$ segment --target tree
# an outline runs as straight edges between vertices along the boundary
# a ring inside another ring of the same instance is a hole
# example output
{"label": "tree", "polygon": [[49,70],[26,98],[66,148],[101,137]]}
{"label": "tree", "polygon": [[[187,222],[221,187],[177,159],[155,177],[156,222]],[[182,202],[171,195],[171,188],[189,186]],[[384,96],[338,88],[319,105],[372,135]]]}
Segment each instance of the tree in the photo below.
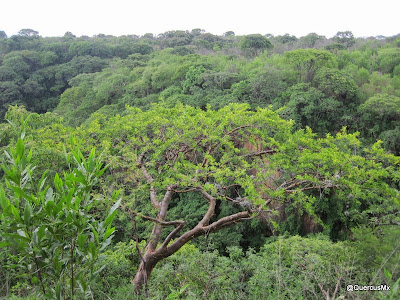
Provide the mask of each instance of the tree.
{"label": "tree", "polygon": [[359,107],[359,111],[361,114],[361,125],[366,129],[367,135],[377,138],[383,133],[386,132],[384,135],[384,140],[390,139],[390,133],[394,135],[393,140],[397,140],[398,130],[395,128],[400,126],[400,98],[392,95],[377,93]]}
{"label": "tree", "polygon": [[[64,172],[63,177],[55,174],[52,186],[46,184],[46,171],[39,180],[33,178],[33,151],[27,149],[25,139],[25,127],[28,121],[21,119],[22,126],[20,135],[15,145],[1,157],[2,161],[1,169],[4,173],[4,183],[0,187],[0,254],[6,253],[5,259],[0,263],[9,269],[16,268],[15,278],[10,278],[11,282],[25,277],[32,286],[37,285],[44,297],[56,299],[74,298],[79,289],[84,293],[90,291],[89,285],[97,268],[95,264],[98,260],[99,256],[111,242],[115,228],[110,225],[117,212],[120,200],[115,203],[105,216],[92,212],[95,206],[101,207],[104,203],[101,197],[93,197],[93,191],[99,183],[99,178],[106,170],[93,149],[86,159],[79,149],[72,151],[72,156],[66,156],[71,170]],[[115,202],[119,193],[113,192],[112,198]]]}
{"label": "tree", "polygon": [[11,81],[1,81],[0,84],[0,118],[4,118],[3,117],[8,106],[8,105],[13,104],[23,104],[22,98],[23,98],[22,94],[21,93],[20,88],[15,82]]}
{"label": "tree", "polygon": [[235,100],[241,103],[249,103],[253,108],[262,107],[266,107],[274,103],[274,100],[280,96],[288,88],[288,78],[284,76],[283,71],[269,66],[259,70],[258,70],[249,76],[248,80],[241,81],[232,85],[231,90],[231,94]]}
{"label": "tree", "polygon": [[224,37],[235,36],[235,32],[231,31],[228,31],[223,34]]}
{"label": "tree", "polygon": [[353,33],[350,31],[346,31],[342,32],[337,32],[333,39],[335,41],[338,43],[345,45],[348,48],[354,45],[355,43],[355,39]]}
{"label": "tree", "polygon": [[315,33],[311,33],[307,35],[300,38],[299,41],[300,44],[302,48],[311,48],[315,47],[317,43],[326,40],[326,38],[325,36],[321,36]]}
{"label": "tree", "polygon": [[314,131],[321,134],[325,134],[334,130],[339,130],[342,126],[340,119],[342,117],[343,107],[340,102],[333,98],[327,97],[324,93],[317,89],[312,87],[308,84],[298,84],[291,87],[286,91],[284,96],[289,99],[286,105],[286,112],[291,119],[295,120],[297,128],[304,128],[307,126],[311,127]]}
{"label": "tree", "polygon": [[18,33],[18,35],[28,37],[37,37],[39,36],[39,32],[32,29],[21,29]]}
{"label": "tree", "polygon": [[[118,116],[105,121],[104,116],[98,115],[89,127],[89,132],[96,132],[95,142],[110,146],[107,152],[111,151],[131,167],[128,178],[134,185],[134,193],[142,208],[145,202],[151,203],[155,216],[149,216],[127,204],[123,206],[135,228],[136,217],[155,223],[144,250],[138,250],[141,262],[133,282],[138,293],[146,286],[155,265],[175,253],[184,245],[195,238],[212,233],[252,218],[259,217],[272,227],[279,219],[282,208],[290,204],[322,223],[316,212],[323,212],[331,198],[339,207],[338,218],[368,222],[366,211],[377,208],[387,210],[380,217],[388,218],[391,213],[395,214],[397,192],[389,183],[398,171],[392,166],[398,159],[386,154],[377,146],[368,152],[367,160],[354,153],[361,147],[356,137],[342,132],[335,137],[329,136],[317,140],[311,130],[292,132],[292,122],[280,119],[277,114],[267,109],[261,109],[251,112],[248,105],[232,104],[217,111],[200,109],[181,105],[168,109],[161,105],[147,111],[130,108],[125,116]],[[198,199],[206,205],[199,219],[190,221],[196,225],[190,227],[181,218],[169,219],[171,201],[183,201],[186,197]],[[215,210],[222,205],[228,205],[235,209],[230,214],[218,217]],[[386,172],[376,172],[383,168]]]}
{"label": "tree", "polygon": [[346,109],[350,110],[351,106],[355,107],[358,103],[358,95],[359,93],[358,88],[353,79],[345,73],[333,68],[320,68],[316,73],[312,83],[316,87],[320,90],[324,92],[327,97],[333,97],[346,105]]}
{"label": "tree", "polygon": [[313,80],[315,73],[318,68],[325,67],[332,67],[336,64],[334,56],[330,52],[322,50],[310,49],[299,49],[285,52],[284,57],[287,63],[292,66],[297,70],[300,82],[310,82]]}
{"label": "tree", "polygon": [[284,35],[276,36],[275,39],[278,42],[284,44],[288,44],[286,43],[292,44],[296,42],[298,40],[296,36],[290,35],[287,33]]}
{"label": "tree", "polygon": [[0,31],[0,39],[6,39],[7,37],[7,33],[6,35],[5,31]]}
{"label": "tree", "polygon": [[399,69],[400,61],[400,48],[384,48],[386,49],[381,49],[378,53],[378,61],[380,70],[384,73],[387,73],[395,75],[394,72],[395,68]]}
{"label": "tree", "polygon": [[272,48],[273,46],[269,40],[265,37],[260,34],[251,34],[243,37],[241,42],[241,46],[242,50],[247,51],[249,51],[252,56],[257,56],[262,52],[265,50]]}
{"label": "tree", "polygon": [[177,31],[168,31],[161,35],[164,37],[162,44],[167,47],[172,47],[189,45],[192,40],[193,36],[187,31],[179,30],[175,30]]}
{"label": "tree", "polygon": [[192,29],[190,33],[194,36],[198,36],[204,34],[205,32],[205,30],[204,29],[196,28],[194,29]]}
{"label": "tree", "polygon": [[75,39],[76,37],[74,34],[68,31],[66,32],[65,33],[63,37],[64,39],[69,40]]}

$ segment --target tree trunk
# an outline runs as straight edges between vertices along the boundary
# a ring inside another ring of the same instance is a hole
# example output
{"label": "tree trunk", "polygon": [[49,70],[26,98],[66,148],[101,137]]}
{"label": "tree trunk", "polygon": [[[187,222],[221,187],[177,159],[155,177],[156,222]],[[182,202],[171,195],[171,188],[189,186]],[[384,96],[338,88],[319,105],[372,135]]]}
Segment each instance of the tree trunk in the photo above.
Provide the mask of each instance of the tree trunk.
{"label": "tree trunk", "polygon": [[140,295],[143,289],[144,287],[147,295],[147,291],[148,279],[156,263],[144,263],[142,260],[139,267],[135,277],[133,281],[133,283],[135,290],[136,294]]}
{"label": "tree trunk", "polygon": [[[177,184],[169,186],[161,201],[157,200],[156,190],[152,185],[153,179],[148,172],[142,162],[143,153],[138,160],[138,164],[142,171],[144,176],[150,185],[150,199],[153,205],[158,211],[157,218],[142,216],[145,219],[155,222],[150,238],[149,242],[146,247],[144,255],[142,255],[138,249],[141,262],[133,282],[136,294],[141,294],[144,286],[146,293],[148,297],[147,288],[149,278],[153,269],[157,263],[175,253],[184,245],[189,241],[199,236],[220,230],[220,229],[237,223],[250,217],[250,213],[247,211],[240,212],[220,219],[211,224],[209,223],[215,212],[216,199],[205,191],[199,188],[196,188],[209,203],[207,211],[197,225],[192,229],[184,233],[171,243],[171,241],[183,227],[186,222],[179,220],[165,222],[170,201],[175,191]],[[171,231],[160,245],[163,227],[174,225],[175,229]]]}
{"label": "tree trunk", "polygon": [[[173,231],[175,233],[167,237],[163,244],[156,249],[155,244],[150,242],[147,247],[133,282],[136,294],[141,294],[144,287],[147,295],[147,284],[152,271],[157,263],[177,252],[181,247],[194,238],[210,233],[215,232],[227,226],[231,226],[249,218],[251,213],[243,211],[220,219],[208,225],[209,218],[210,219],[215,208],[215,198],[210,197],[210,206],[208,211],[200,222],[192,229],[184,233],[168,246],[168,243],[173,236],[184,226],[181,224]],[[159,224],[156,224],[153,233],[158,232]],[[174,221],[178,223],[183,221]]]}

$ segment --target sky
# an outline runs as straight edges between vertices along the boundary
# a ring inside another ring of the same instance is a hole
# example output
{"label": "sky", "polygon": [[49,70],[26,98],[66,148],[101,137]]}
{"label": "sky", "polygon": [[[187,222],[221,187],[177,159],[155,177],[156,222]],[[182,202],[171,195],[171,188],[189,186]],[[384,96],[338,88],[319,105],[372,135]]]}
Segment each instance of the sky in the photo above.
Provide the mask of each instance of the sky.
{"label": "sky", "polygon": [[280,35],[288,33],[300,37],[312,32],[331,38],[339,31],[352,31],[356,37],[378,36],[376,35],[391,36],[400,33],[400,22],[399,18],[400,0],[382,0],[378,1],[366,0],[258,0],[201,0],[197,1],[187,0],[130,0],[111,0],[107,1],[95,0],[3,0],[0,6],[0,28],[9,36],[17,34],[20,29],[30,28],[38,31],[40,36],[62,36],[68,31],[78,36],[86,35],[91,36],[102,33],[116,36],[132,34],[141,35],[148,33],[158,34],[171,30],[188,30],[199,28],[211,33],[220,35],[227,31],[234,31],[236,35],[241,35],[254,33]]}

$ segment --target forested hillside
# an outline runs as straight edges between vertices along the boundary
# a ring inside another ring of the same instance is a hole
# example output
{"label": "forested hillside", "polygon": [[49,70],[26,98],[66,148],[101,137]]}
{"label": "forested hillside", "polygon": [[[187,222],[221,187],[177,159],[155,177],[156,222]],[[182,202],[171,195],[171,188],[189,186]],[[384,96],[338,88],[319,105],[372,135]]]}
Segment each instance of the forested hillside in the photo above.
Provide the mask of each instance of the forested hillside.
{"label": "forested hillside", "polygon": [[[77,37],[68,31],[63,37],[41,37],[36,30],[24,29],[13,37],[0,30],[0,145],[2,166],[0,170],[0,276],[0,296],[9,299],[143,299],[396,299],[400,297],[400,185],[400,36],[357,38],[350,32],[338,32],[332,39],[312,33],[299,38],[288,34],[281,36],[255,34],[238,36],[230,30],[220,37],[198,29],[144,35]],[[379,291],[349,291],[348,286],[381,286]]]}

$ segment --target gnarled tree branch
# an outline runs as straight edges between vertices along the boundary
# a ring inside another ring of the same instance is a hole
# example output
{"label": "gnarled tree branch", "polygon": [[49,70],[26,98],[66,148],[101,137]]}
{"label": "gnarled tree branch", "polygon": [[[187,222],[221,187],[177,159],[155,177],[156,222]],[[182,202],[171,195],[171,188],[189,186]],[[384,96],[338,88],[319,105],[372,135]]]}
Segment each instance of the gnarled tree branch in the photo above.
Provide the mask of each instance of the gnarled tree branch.
{"label": "gnarled tree branch", "polygon": [[136,163],[141,170],[143,175],[147,182],[150,186],[150,199],[152,204],[154,208],[159,209],[160,209],[160,203],[157,199],[157,196],[156,191],[153,184],[152,184],[154,181],[154,179],[150,174],[146,168],[143,162],[143,157],[144,159],[145,152],[144,152],[140,154],[140,155],[136,162]]}

